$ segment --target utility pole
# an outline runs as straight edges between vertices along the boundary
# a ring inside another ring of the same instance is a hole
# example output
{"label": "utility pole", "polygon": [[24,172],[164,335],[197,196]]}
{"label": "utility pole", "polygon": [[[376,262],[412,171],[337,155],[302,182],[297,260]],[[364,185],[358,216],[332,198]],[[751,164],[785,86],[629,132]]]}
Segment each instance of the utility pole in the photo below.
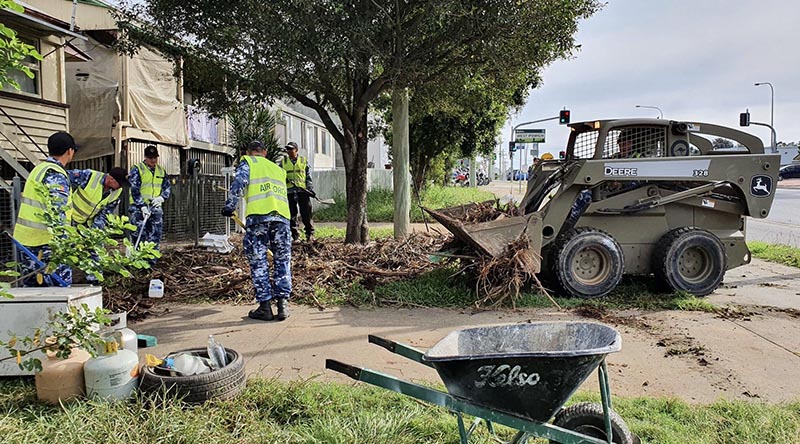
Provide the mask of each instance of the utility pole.
{"label": "utility pole", "polygon": [[403,239],[408,235],[410,228],[410,164],[409,133],[409,98],[407,89],[393,91],[392,117],[393,161],[394,214],[394,238]]}

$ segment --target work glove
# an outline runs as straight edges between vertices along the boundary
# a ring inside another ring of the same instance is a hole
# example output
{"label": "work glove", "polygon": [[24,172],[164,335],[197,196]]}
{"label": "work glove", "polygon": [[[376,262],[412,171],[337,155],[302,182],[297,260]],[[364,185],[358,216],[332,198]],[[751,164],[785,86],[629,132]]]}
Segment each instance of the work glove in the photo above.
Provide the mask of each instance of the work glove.
{"label": "work glove", "polygon": [[147,206],[146,205],[141,207],[142,216],[145,218],[149,217],[151,214],[151,209]]}
{"label": "work glove", "polygon": [[160,196],[153,198],[150,205],[155,208],[159,208],[163,205],[164,201],[164,198]]}
{"label": "work glove", "polygon": [[234,213],[234,211],[233,209],[223,208],[221,212],[222,216],[227,217],[225,218],[232,217]]}

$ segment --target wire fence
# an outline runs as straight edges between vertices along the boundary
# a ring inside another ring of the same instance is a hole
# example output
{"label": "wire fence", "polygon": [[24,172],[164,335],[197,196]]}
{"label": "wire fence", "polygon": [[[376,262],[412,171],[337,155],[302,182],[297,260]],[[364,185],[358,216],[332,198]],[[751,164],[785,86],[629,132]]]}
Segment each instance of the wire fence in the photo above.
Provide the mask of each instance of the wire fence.
{"label": "wire fence", "polygon": [[222,216],[221,212],[227,196],[228,180],[225,176],[217,175],[199,175],[195,176],[171,177],[171,198],[164,203],[164,235],[163,240],[177,242],[194,241],[206,233],[217,234],[227,234],[231,227],[231,220]]}
{"label": "wire fence", "polygon": [[[4,186],[0,188],[0,228],[9,234],[13,234],[14,225],[16,220],[16,211],[17,205],[15,197],[15,191],[13,186],[9,187]],[[15,261],[15,257],[16,253],[14,245],[9,236],[0,236],[0,263],[4,264],[8,262]]]}

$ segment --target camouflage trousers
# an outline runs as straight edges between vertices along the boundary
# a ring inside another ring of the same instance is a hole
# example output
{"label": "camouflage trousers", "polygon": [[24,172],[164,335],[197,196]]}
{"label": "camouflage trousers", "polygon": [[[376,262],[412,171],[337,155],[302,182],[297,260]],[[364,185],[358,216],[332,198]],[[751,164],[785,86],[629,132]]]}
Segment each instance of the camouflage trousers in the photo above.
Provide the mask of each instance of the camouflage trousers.
{"label": "camouflage trousers", "polygon": [[[256,224],[248,226],[243,240],[244,251],[249,263],[257,302],[269,301],[273,298],[289,298],[292,290],[291,263],[291,235],[288,221],[276,220]],[[270,276],[270,268],[267,255],[269,249],[273,255],[273,265],[272,276]]]}
{"label": "camouflage trousers", "polygon": [[135,243],[139,235],[140,231],[143,231],[140,242],[153,242],[158,250],[162,238],[163,228],[163,210],[159,208],[153,209],[145,225],[143,215],[140,208],[136,208],[132,206],[128,211],[128,215],[131,223],[138,228],[132,233],[131,242]]}
{"label": "camouflage trousers", "polygon": [[[38,271],[42,274],[43,282],[39,284],[36,278],[36,274],[26,277],[23,281],[23,286],[27,287],[50,286],[61,286],[48,274],[44,274],[44,270],[38,270],[39,266],[29,257],[20,251],[19,256],[21,268],[21,277]],[[51,254],[50,246],[27,247],[29,250],[44,263],[48,264]],[[72,270],[69,266],[63,265],[58,265],[52,273],[62,279],[68,285],[72,285]]]}

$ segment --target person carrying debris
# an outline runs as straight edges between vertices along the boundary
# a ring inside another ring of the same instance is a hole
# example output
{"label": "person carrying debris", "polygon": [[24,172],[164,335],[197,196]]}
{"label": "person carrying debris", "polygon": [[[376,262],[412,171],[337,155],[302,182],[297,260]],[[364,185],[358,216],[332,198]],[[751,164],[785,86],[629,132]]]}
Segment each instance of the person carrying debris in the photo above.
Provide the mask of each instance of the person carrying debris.
{"label": "person carrying debris", "polygon": [[[65,132],[56,132],[48,138],[48,157],[30,172],[22,194],[20,208],[13,235],[16,240],[28,249],[44,263],[48,263],[52,252],[48,244],[52,236],[41,213],[45,206],[45,200],[37,191],[41,185],[47,187],[62,220],[68,224],[71,217],[72,207],[69,176],[64,167],[71,161],[77,149],[76,143],[71,135]],[[25,255],[20,255],[21,259],[22,276],[30,275],[23,279],[23,286],[55,286],[49,274],[41,274],[42,281],[37,283],[36,272],[39,268],[33,260]],[[59,263],[53,272],[69,286],[72,282],[72,269],[68,266]]]}
{"label": "person carrying debris", "polygon": [[[122,187],[129,187],[126,170],[120,167],[113,167],[108,174],[88,169],[68,171],[69,177],[73,191],[72,196],[73,208],[72,223],[76,225],[84,225],[99,229],[104,229],[108,221],[108,216],[116,211],[122,192]],[[86,274],[86,281],[91,284],[97,284],[97,279],[94,275]],[[100,259],[92,252],[92,258],[96,261]]]}
{"label": "person carrying debris", "polygon": [[296,242],[299,238],[299,232],[297,226],[297,221],[298,211],[302,220],[305,230],[307,241],[312,241],[314,230],[312,223],[312,215],[310,198],[316,196],[313,190],[313,184],[308,161],[305,157],[298,155],[298,145],[294,142],[289,142],[285,147],[287,155],[282,162],[282,166],[286,173],[286,179],[288,187],[288,196],[291,215],[290,220],[292,239]]}
{"label": "person carrying debris", "polygon": [[[277,320],[282,321],[289,317],[288,300],[292,291],[290,219],[289,199],[287,195],[286,172],[279,166],[266,158],[267,152],[265,146],[259,141],[252,141],[248,147],[248,154],[242,157],[237,167],[222,214],[225,218],[233,216],[239,198],[244,194],[246,205],[245,223],[246,229],[243,241],[244,251],[250,266],[258,307],[249,312],[249,318],[267,321],[275,319],[272,309],[272,299],[277,300]],[[267,255],[268,249],[273,253],[272,284],[270,280],[270,271]]]}
{"label": "person carrying debris", "polygon": [[[161,241],[163,226],[163,212],[162,205],[169,198],[171,191],[170,182],[166,176],[166,171],[158,162],[159,153],[155,145],[148,145],[144,151],[144,160],[131,168],[128,178],[130,185],[130,205],[128,210],[130,222],[138,228],[132,235],[133,242],[139,238],[139,233],[143,231],[141,240],[153,242],[157,250]],[[156,261],[152,258],[151,265]]]}

